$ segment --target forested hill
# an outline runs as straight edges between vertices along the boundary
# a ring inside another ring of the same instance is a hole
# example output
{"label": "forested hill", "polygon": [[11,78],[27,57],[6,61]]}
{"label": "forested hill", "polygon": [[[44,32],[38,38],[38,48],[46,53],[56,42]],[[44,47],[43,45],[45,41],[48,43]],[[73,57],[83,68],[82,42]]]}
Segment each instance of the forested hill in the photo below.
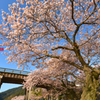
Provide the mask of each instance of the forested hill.
{"label": "forested hill", "polygon": [[25,89],[22,89],[22,85],[21,87],[19,87],[7,90],[7,91],[0,93],[0,100],[11,100],[11,98],[17,96],[26,94],[25,93]]}

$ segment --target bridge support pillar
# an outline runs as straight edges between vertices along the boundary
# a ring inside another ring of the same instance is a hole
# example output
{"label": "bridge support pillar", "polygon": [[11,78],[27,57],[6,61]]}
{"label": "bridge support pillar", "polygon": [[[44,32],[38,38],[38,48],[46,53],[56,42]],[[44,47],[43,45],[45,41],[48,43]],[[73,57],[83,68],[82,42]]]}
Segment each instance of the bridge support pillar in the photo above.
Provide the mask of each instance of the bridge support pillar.
{"label": "bridge support pillar", "polygon": [[29,93],[25,87],[25,96],[24,100],[28,100],[28,97]]}
{"label": "bridge support pillar", "polygon": [[0,87],[1,89],[2,81],[3,75],[0,75]]}

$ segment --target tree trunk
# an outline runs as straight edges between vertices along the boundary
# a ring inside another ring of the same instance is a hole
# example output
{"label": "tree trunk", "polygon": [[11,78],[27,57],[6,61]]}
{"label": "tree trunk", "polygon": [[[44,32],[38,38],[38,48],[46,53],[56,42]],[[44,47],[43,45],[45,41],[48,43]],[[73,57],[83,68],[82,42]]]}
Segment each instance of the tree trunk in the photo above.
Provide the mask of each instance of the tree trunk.
{"label": "tree trunk", "polygon": [[84,85],[83,90],[81,97],[81,99],[79,100],[96,100],[97,99],[96,95],[98,86],[99,86],[99,78],[98,80],[99,75],[96,73],[92,71],[89,70],[91,69],[87,69],[87,72],[85,69],[85,73],[86,77]]}

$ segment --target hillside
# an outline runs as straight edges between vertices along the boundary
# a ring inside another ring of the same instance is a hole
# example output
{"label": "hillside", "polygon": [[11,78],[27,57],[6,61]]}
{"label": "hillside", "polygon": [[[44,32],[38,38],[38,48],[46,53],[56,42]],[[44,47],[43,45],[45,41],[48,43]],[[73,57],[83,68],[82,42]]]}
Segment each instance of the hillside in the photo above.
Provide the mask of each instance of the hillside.
{"label": "hillside", "polygon": [[25,89],[22,89],[22,85],[21,87],[19,87],[7,90],[7,91],[0,93],[0,100],[11,100],[11,98],[17,96],[26,94],[25,93]]}
{"label": "hillside", "polygon": [[[10,99],[16,96],[23,95],[25,94],[25,89],[22,89],[22,87],[23,86],[19,87],[7,90],[7,91],[0,93],[0,100],[12,100]],[[97,94],[97,100],[100,100],[100,94]],[[100,92],[100,87],[98,87],[98,92]],[[80,95],[80,93],[78,94]],[[79,97],[80,97],[81,96],[79,96]]]}

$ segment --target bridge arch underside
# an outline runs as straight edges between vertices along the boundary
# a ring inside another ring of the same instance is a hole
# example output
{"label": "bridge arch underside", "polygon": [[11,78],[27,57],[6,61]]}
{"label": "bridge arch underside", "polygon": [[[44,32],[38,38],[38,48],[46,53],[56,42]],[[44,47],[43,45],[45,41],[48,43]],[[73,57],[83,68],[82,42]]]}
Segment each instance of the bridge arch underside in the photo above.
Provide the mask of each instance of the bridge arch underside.
{"label": "bridge arch underside", "polygon": [[22,84],[24,81],[24,79],[13,78],[7,77],[3,77],[1,80],[1,84],[4,83],[9,83],[18,84]]}
{"label": "bridge arch underside", "polygon": [[17,84],[23,84],[24,80],[24,78],[28,75],[23,75],[19,74],[11,73],[0,72],[0,88],[2,84],[2,83],[6,83]]}

